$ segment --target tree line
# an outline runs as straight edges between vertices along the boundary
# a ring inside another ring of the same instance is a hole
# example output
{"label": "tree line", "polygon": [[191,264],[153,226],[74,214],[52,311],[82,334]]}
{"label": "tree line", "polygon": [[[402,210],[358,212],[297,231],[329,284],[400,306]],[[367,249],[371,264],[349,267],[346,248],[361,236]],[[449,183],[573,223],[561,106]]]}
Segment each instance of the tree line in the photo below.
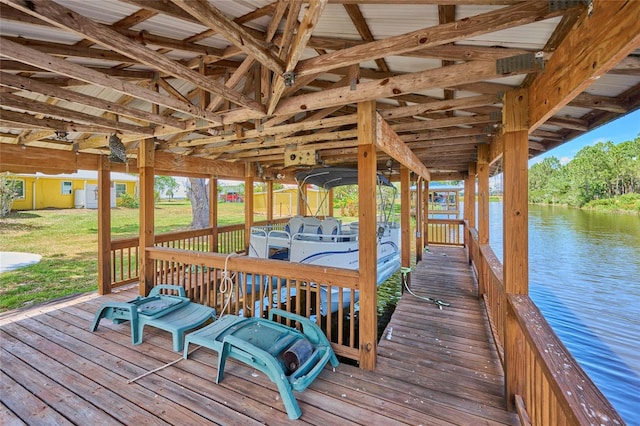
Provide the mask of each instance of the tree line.
{"label": "tree line", "polygon": [[529,168],[529,201],[533,203],[562,204],[581,207],[596,200],[604,200],[624,197],[637,199],[640,195],[640,135],[633,140],[615,144],[611,142],[600,142],[592,146],[586,146],[568,163],[564,166],[557,157],[549,157]]}

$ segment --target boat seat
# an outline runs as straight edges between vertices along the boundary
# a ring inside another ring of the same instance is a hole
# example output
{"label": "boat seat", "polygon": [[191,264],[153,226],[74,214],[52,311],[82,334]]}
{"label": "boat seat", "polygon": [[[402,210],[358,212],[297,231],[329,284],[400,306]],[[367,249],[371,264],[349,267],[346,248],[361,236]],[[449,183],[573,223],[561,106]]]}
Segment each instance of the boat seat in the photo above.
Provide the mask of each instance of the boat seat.
{"label": "boat seat", "polygon": [[323,236],[336,235],[340,233],[340,222],[336,219],[332,217],[328,217],[321,221],[320,228],[320,232]]}
{"label": "boat seat", "polygon": [[306,234],[318,234],[320,229],[321,223],[320,219],[319,219],[315,217],[304,217],[303,220],[304,225],[303,230],[302,232]]}
{"label": "boat seat", "polygon": [[[229,356],[265,374],[277,385],[289,418],[296,419],[301,416],[301,411],[292,391],[304,391],[320,373],[328,361],[334,367],[338,366],[338,361],[329,341],[318,326],[307,318],[277,309],[270,309],[269,320],[255,317],[245,318],[233,315],[226,315],[206,327],[188,334],[185,338],[184,359],[188,357],[190,344],[196,344],[218,352],[218,367],[216,384],[222,380],[226,361]],[[302,326],[302,332],[272,320],[275,315],[295,321]]]}
{"label": "boat seat", "polygon": [[[102,318],[107,318],[118,324],[129,321],[131,325],[132,344],[137,345],[143,342],[143,328],[147,325],[167,331],[172,334],[173,346],[173,351],[180,352],[183,347],[184,334],[210,320],[215,320],[216,312],[214,308],[191,302],[187,297],[183,287],[174,285],[156,285],[147,297],[140,296],[133,300],[126,302],[118,302],[112,301],[104,303],[96,313],[91,329],[92,333],[96,331]],[[178,296],[172,295],[160,294],[161,290],[177,292]]]}
{"label": "boat seat", "polygon": [[284,230],[290,234],[291,237],[295,234],[303,232],[304,226],[303,216],[294,216],[289,219],[289,221],[285,226]]}

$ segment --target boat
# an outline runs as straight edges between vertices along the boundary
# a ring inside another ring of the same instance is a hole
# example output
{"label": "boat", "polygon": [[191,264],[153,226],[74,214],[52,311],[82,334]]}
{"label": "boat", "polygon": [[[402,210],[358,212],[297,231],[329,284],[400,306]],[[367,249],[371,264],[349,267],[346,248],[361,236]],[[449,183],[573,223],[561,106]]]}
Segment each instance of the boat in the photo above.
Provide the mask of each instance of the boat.
{"label": "boat", "polygon": [[[295,177],[307,210],[311,210],[302,190],[305,185],[311,184],[325,190],[325,196],[314,214],[307,216],[293,216],[282,229],[275,229],[271,226],[255,226],[251,228],[248,256],[256,258],[271,259],[303,264],[336,267],[357,270],[359,266],[359,222],[344,223],[333,216],[317,216],[322,206],[326,202],[328,190],[340,186],[357,184],[357,169],[329,167],[322,167],[297,173]],[[391,221],[397,190],[386,177],[378,172],[377,176],[378,198],[377,237],[377,283],[378,287],[400,268],[400,227],[398,222]],[[321,315],[339,310],[337,288],[332,288],[333,293],[329,299],[326,289],[321,288]],[[351,290],[343,289],[342,306],[349,306],[351,299]],[[251,277],[247,277],[243,286],[245,293],[251,293],[254,289]],[[358,291],[354,291],[355,302],[359,301]],[[295,296],[290,288],[287,297]],[[331,307],[327,306],[327,300],[331,300]],[[265,287],[266,277],[261,280]]]}

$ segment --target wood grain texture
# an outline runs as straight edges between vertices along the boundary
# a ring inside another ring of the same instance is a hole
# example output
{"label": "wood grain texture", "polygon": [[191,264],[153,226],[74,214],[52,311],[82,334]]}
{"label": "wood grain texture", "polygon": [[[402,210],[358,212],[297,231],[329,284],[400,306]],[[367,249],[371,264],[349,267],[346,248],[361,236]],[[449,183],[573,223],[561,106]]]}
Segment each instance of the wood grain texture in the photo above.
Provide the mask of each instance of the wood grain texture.
{"label": "wood grain texture", "polygon": [[[191,422],[201,424],[290,424],[277,389],[266,376],[254,374],[246,365],[230,360],[225,371],[225,378],[219,385],[214,382],[217,356],[204,348],[194,352],[188,359],[128,386],[122,386],[127,380],[177,359],[180,355],[172,351],[171,336],[160,330],[146,329],[142,345],[132,346],[129,324],[116,325],[104,319],[95,333],[88,331],[95,313],[104,301],[127,301],[136,296],[136,289],[129,289],[105,296],[72,300],[52,310],[31,309],[32,315],[18,316],[0,326],[3,402],[27,424],[39,419],[60,424],[67,422],[133,423],[158,424]],[[517,415],[503,410],[502,374],[496,353],[489,341],[481,304],[474,296],[474,281],[462,248],[435,248],[413,272],[412,288],[415,292],[451,302],[451,307],[440,310],[407,294],[402,297],[384,333],[378,348],[378,366],[375,371],[366,371],[343,362],[336,369],[326,368],[307,390],[295,394],[303,413],[297,423],[303,425],[337,425],[365,423],[375,425],[402,424],[474,424],[517,425]],[[255,259],[232,257],[230,263]],[[205,253],[220,258],[220,265],[224,264],[224,255]],[[107,411],[103,407],[119,407]]]}

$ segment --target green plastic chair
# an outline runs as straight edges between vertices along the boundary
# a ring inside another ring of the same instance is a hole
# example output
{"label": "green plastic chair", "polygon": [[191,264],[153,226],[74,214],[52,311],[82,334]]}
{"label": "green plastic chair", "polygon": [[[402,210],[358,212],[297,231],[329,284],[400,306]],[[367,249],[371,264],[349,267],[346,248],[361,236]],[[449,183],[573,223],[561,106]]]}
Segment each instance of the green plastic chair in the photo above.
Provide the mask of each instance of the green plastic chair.
{"label": "green plastic chair", "polygon": [[[255,317],[245,318],[232,315],[226,315],[206,327],[186,335],[183,356],[186,360],[188,356],[190,344],[200,345],[218,352],[218,368],[216,384],[222,380],[227,357],[232,357],[267,375],[277,386],[289,418],[298,419],[302,413],[292,391],[304,391],[320,373],[329,361],[333,367],[338,367],[338,361],[329,341],[318,326],[307,318],[277,309],[270,309],[269,320]],[[290,319],[299,323],[302,327],[302,332],[288,326],[273,321],[274,316]]]}
{"label": "green plastic chair", "polygon": [[[184,335],[187,331],[194,329],[209,320],[215,320],[216,312],[214,308],[191,302],[182,286],[172,285],[157,285],[151,291],[147,297],[140,296],[133,300],[126,302],[105,302],[96,313],[91,329],[92,333],[97,330],[101,318],[111,319],[113,323],[118,324],[130,321],[131,326],[132,344],[137,345],[142,343],[144,327],[148,325],[157,328],[170,332],[173,340],[173,350],[177,352],[182,351]],[[166,290],[177,292],[179,296],[160,294],[161,290]]]}

